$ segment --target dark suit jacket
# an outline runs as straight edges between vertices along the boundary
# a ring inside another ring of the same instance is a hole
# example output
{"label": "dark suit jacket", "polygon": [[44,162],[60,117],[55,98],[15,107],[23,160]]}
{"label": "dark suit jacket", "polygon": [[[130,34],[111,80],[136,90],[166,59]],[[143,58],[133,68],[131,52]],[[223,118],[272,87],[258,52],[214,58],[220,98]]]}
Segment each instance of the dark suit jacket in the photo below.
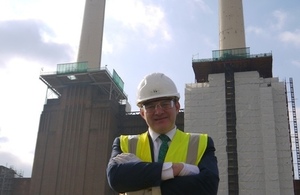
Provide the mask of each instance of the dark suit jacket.
{"label": "dark suit jacket", "polygon": [[[161,174],[163,163],[153,162],[151,163],[145,162],[118,164],[111,160],[114,157],[121,153],[122,153],[120,146],[120,139],[116,138],[112,146],[112,152],[110,160],[107,167],[107,176],[110,187],[117,192],[127,192],[150,188],[156,186],[160,186],[161,188],[162,195],[213,195],[217,194],[219,180],[219,176],[217,164],[217,160],[214,153],[215,149],[213,141],[209,136],[207,148],[199,164],[198,165],[200,172],[199,174],[190,176],[180,176],[164,181],[161,180]],[[148,140],[151,140],[150,135]],[[152,153],[152,160],[153,158],[153,151]]]}

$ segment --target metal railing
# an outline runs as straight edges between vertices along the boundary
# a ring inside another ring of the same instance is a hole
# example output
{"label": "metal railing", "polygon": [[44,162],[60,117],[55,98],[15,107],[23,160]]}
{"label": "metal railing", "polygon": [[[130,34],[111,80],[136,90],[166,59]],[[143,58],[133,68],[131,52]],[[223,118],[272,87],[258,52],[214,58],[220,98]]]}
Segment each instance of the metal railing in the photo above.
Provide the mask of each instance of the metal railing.
{"label": "metal railing", "polygon": [[223,50],[213,50],[212,53],[213,58],[201,59],[197,59],[193,58],[192,61],[193,62],[205,62],[220,61],[237,59],[254,58],[263,57],[272,56],[272,53],[253,54],[250,54],[250,48],[248,47],[246,48],[242,48]]}
{"label": "metal railing", "polygon": [[83,73],[97,71],[101,70],[105,70],[110,77],[119,89],[127,96],[124,92],[124,83],[120,76],[119,76],[115,70],[113,70],[113,74],[108,70],[106,66],[104,67],[100,67],[96,69],[92,69],[88,68],[88,62],[72,62],[74,63],[69,63],[57,64],[57,69],[56,71],[48,72],[41,71],[40,74],[41,75],[49,75],[53,74],[62,75],[70,75],[78,73]]}

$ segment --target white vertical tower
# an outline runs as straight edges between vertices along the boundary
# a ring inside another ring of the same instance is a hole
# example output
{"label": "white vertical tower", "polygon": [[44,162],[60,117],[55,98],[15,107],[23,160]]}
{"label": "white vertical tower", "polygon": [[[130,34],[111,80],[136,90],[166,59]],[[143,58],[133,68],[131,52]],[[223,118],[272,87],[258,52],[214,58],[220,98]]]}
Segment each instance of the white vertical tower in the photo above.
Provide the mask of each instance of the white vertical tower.
{"label": "white vertical tower", "polygon": [[218,162],[220,181],[217,195],[248,194],[280,195],[293,194],[293,180],[291,147],[289,133],[289,125],[285,84],[272,76],[272,54],[268,53],[250,55],[250,51],[245,46],[245,39],[243,15],[242,0],[219,0],[219,33],[219,50],[213,51],[213,59],[193,59],[193,67],[196,83],[186,84],[185,95],[184,130],[190,132],[208,133],[214,140]]}
{"label": "white vertical tower", "polygon": [[105,4],[105,0],[97,0],[89,1],[91,0],[86,0],[83,22],[79,50],[77,62],[81,62],[88,61],[88,70],[97,70],[100,68],[102,48],[103,30],[104,26]]}
{"label": "white vertical tower", "polygon": [[244,22],[243,15],[243,9],[242,0],[219,0],[219,49],[222,50],[227,49],[244,48],[246,47],[245,38]]}

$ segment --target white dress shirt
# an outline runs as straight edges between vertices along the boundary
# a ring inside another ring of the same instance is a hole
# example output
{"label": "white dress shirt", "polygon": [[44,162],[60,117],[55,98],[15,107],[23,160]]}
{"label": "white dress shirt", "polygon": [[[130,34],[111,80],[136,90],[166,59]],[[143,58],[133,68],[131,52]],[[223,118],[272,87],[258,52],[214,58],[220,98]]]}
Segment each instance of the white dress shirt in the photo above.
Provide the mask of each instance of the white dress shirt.
{"label": "white dress shirt", "polygon": [[[153,146],[154,161],[157,162],[158,158],[159,149],[162,143],[162,141],[158,138],[160,134],[159,134],[155,132],[151,129],[149,128],[148,130],[151,137],[152,138]],[[194,165],[183,163],[182,163],[184,166],[182,170],[179,174],[179,176],[183,176],[190,175],[198,174],[200,172],[198,167]],[[162,180],[165,180],[169,179],[174,178],[172,166],[172,162],[166,162],[163,164],[162,175]],[[172,130],[165,134],[166,135],[170,138],[170,140],[168,144],[170,145],[175,134],[177,129],[176,125]]]}

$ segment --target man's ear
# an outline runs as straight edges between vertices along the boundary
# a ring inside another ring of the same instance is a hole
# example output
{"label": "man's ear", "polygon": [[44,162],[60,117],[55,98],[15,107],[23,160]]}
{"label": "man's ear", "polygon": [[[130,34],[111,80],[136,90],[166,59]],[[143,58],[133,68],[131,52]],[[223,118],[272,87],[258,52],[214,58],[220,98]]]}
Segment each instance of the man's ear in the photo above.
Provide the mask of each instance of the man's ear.
{"label": "man's ear", "polygon": [[178,114],[180,109],[180,105],[179,101],[176,101],[175,105],[177,113]]}
{"label": "man's ear", "polygon": [[140,109],[140,113],[141,117],[145,119],[145,113],[143,109],[141,107]]}

